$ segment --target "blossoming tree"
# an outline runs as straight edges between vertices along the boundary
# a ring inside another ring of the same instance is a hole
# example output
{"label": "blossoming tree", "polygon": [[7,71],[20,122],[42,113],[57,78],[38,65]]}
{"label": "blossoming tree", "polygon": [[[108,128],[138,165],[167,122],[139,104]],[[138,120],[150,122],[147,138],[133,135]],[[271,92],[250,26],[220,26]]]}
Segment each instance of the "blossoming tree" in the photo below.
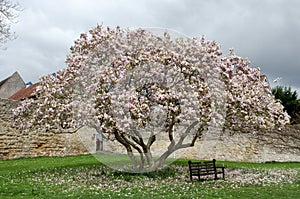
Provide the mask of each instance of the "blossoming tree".
{"label": "blossoming tree", "polygon": [[[56,74],[42,77],[40,84],[36,91],[36,98],[26,100],[15,110],[16,122],[19,128],[49,131],[70,131],[74,132],[83,126],[93,127],[107,139],[117,141],[123,146],[136,168],[151,170],[157,168],[163,164],[164,160],[177,150],[189,147],[193,147],[197,139],[202,137],[204,133],[211,133],[208,129],[212,127],[221,130],[228,129],[241,132],[265,131],[282,127],[289,122],[289,118],[280,103],[276,102],[263,75],[261,75],[259,68],[252,68],[247,60],[237,56],[231,50],[230,57],[221,57],[220,47],[216,42],[198,38],[186,39],[182,38],[172,39],[168,33],[160,36],[142,29],[133,30],[113,29],[98,26],[76,40],[66,61],[67,67]],[[152,147],[156,140],[158,133],[164,134],[168,142],[166,149],[158,158],[153,158]]]}

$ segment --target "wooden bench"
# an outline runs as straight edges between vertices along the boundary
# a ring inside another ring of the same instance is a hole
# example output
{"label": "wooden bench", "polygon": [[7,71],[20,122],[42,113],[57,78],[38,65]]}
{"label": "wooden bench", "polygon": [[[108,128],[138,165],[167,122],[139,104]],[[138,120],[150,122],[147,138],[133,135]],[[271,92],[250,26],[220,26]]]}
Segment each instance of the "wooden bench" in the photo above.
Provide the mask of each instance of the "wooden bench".
{"label": "wooden bench", "polygon": [[214,175],[214,179],[218,179],[218,174],[222,174],[222,178],[225,178],[225,173],[224,171],[225,167],[217,167],[216,165],[216,161],[214,158],[212,161],[198,162],[196,162],[188,161],[189,166],[190,180],[193,181],[193,176],[196,176],[200,182],[201,176],[205,176]]}

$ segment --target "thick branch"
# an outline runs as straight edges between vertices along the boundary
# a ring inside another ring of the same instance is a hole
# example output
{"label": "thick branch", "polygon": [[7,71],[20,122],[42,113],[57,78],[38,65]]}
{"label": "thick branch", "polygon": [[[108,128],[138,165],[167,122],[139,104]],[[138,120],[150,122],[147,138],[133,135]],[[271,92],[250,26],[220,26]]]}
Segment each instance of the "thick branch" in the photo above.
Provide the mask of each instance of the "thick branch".
{"label": "thick branch", "polygon": [[[123,132],[121,135],[122,139],[132,147],[139,152],[142,163],[143,166],[144,164],[144,160],[143,151],[135,144],[128,139],[127,138]],[[136,137],[133,137],[135,136],[131,137],[132,139]]]}
{"label": "thick branch", "polygon": [[157,167],[161,166],[162,163],[163,165],[164,160],[170,156],[173,152],[179,149],[188,147],[193,146],[197,139],[200,135],[200,133],[202,133],[204,124],[203,126],[202,124],[201,126],[197,133],[194,137],[191,143],[186,144],[182,144],[184,140],[193,128],[199,123],[198,121],[194,121],[186,130],[182,135],[176,145],[174,144],[170,144],[167,151],[163,153],[157,161],[156,160],[155,167]]}
{"label": "thick branch", "polygon": [[168,129],[168,134],[170,142],[170,143],[168,147],[168,148],[172,148],[175,144],[175,142],[173,134],[173,127],[175,123],[174,120],[176,118],[172,117],[172,121]]}
{"label": "thick branch", "polygon": [[147,149],[148,147],[149,149],[156,140],[156,136],[157,135],[153,134],[149,137],[147,145]]}
{"label": "thick branch", "polygon": [[138,137],[132,136],[131,137],[133,140],[134,141],[141,146],[142,146],[143,149],[145,145],[143,140],[142,137],[142,135],[138,132],[140,131],[134,130],[133,130],[135,135]]}
{"label": "thick branch", "polygon": [[120,137],[120,133],[116,130],[115,129],[114,133],[116,140],[120,143],[126,148],[128,156],[129,156],[132,161],[135,165],[136,167],[138,164],[138,162],[133,154],[132,148],[131,147],[126,141],[126,139],[125,141],[121,135]]}
{"label": "thick branch", "polygon": [[[143,154],[144,154],[147,160],[148,165],[152,165],[153,161],[152,158],[152,154],[150,150],[150,146],[152,145],[149,145],[149,141],[148,140],[147,146],[144,142],[144,141],[141,136],[139,132],[137,131],[134,133],[139,136],[138,138],[133,136],[131,137],[133,140],[134,141],[141,146],[143,150]],[[155,140],[154,138],[154,141],[152,137],[153,142],[152,140],[150,143],[152,144]],[[140,154],[142,155],[141,151]],[[150,139],[152,136],[149,138]]]}
{"label": "thick branch", "polygon": [[[191,130],[199,123],[198,121],[194,121],[186,130],[184,134],[181,135],[180,139],[176,145],[180,146],[180,144],[181,146],[185,138],[189,135]],[[193,140],[196,139],[197,139],[199,130],[198,131],[193,139]],[[203,126],[203,124],[201,127],[202,130]]]}
{"label": "thick branch", "polygon": [[136,145],[128,139],[122,134],[123,135],[121,135],[124,140],[131,146],[135,149],[140,153],[142,153],[142,150]]}

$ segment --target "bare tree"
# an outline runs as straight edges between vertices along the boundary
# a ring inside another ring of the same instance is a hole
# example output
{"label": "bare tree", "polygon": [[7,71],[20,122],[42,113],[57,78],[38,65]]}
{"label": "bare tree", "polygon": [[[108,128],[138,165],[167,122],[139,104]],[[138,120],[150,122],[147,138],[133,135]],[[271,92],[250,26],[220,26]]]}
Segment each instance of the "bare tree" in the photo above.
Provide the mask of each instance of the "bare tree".
{"label": "bare tree", "polygon": [[20,7],[18,3],[14,3],[10,1],[6,0],[0,0],[0,47],[5,43],[10,40],[12,40],[16,38],[16,37],[15,33],[11,31],[11,24],[16,22],[17,14],[18,11],[20,11]]}

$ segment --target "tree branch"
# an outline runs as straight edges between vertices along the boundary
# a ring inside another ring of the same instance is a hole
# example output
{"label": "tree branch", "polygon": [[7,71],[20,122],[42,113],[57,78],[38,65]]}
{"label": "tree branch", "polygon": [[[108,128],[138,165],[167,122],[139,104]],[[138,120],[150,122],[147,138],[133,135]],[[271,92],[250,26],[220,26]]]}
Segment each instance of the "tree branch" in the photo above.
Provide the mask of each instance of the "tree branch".
{"label": "tree branch", "polygon": [[123,135],[122,137],[119,132],[117,130],[113,130],[115,131],[113,132],[117,141],[120,143],[126,148],[127,152],[128,155],[136,167],[137,167],[138,163],[138,162],[133,154],[132,148],[131,147],[129,143],[125,141],[127,140],[125,140]]}
{"label": "tree branch", "polygon": [[149,149],[156,140],[156,136],[157,135],[153,134],[149,137],[147,145],[147,149],[148,147]]}
{"label": "tree branch", "polygon": [[168,148],[172,148],[175,144],[175,142],[173,134],[173,127],[175,123],[174,122],[174,117],[172,117],[172,121],[168,129],[168,134],[170,142],[169,146],[168,147]]}
{"label": "tree branch", "polygon": [[[190,132],[199,122],[197,120],[193,122],[186,130],[184,134],[182,134],[182,137],[181,135],[180,139],[176,145],[182,145],[182,144],[184,140]],[[195,138],[194,136],[193,140],[196,139],[197,139],[198,135],[198,133],[196,133]],[[202,124],[198,131],[199,133],[199,130],[203,128],[203,126]]]}
{"label": "tree branch", "polygon": [[[139,152],[140,156],[140,157],[142,164],[141,166],[143,167],[145,160],[144,162],[144,157],[143,152],[139,147],[128,139],[127,138],[124,133],[121,133],[121,135],[122,139],[132,147]],[[131,139],[134,139],[132,140],[137,139],[133,136],[131,136]]]}

